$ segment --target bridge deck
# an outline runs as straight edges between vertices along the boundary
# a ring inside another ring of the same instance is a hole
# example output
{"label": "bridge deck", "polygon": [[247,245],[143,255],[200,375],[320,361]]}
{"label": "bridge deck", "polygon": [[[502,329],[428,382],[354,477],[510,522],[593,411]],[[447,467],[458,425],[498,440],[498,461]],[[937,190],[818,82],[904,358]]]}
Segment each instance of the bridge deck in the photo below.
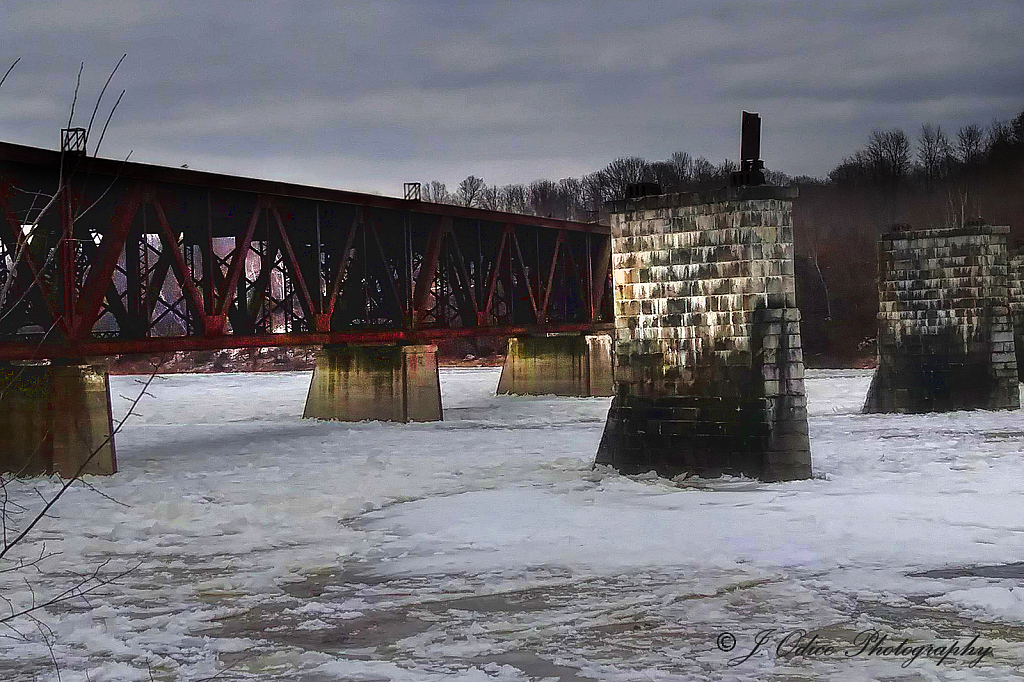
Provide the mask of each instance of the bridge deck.
{"label": "bridge deck", "polygon": [[457,336],[606,331],[612,327],[609,228],[605,226],[76,155],[0,142],[0,349],[0,359],[65,358],[181,350],[347,343],[427,342]]}

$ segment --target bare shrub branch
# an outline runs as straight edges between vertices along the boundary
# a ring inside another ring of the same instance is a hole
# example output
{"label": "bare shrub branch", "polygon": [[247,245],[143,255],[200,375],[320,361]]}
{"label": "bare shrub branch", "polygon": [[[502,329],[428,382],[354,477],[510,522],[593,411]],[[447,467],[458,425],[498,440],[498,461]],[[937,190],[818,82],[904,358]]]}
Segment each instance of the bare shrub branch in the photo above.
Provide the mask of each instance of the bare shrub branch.
{"label": "bare shrub branch", "polygon": [[0,78],[0,86],[2,86],[7,77],[11,72],[17,65],[21,60],[19,56],[12,64],[7,70],[4,74],[2,78]]}

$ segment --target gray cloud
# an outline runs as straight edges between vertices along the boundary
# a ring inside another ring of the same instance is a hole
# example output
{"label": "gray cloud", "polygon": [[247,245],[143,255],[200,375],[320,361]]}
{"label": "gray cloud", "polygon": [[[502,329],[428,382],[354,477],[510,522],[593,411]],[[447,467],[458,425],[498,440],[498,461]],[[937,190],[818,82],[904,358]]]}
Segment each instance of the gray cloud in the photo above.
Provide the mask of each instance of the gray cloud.
{"label": "gray cloud", "polygon": [[823,174],[864,141],[872,128],[900,126],[912,133],[926,120],[954,130],[962,124],[1010,117],[1024,109],[1021,69],[1024,47],[1018,36],[1024,13],[1021,2],[730,2],[708,3],[662,2],[611,3],[301,2],[194,3],[183,0],[65,0],[61,3],[9,0],[0,6],[0,63],[23,59],[0,93],[0,139],[52,147],[66,119],[79,62],[86,61],[78,121],[86,121],[106,74],[124,51],[130,54],[111,88],[128,90],[104,144],[104,155],[122,156],[132,149],[134,159],[395,194],[404,180],[437,178],[453,182],[472,172],[499,183],[583,174],[625,153],[662,159],[678,149],[719,160],[737,155],[739,110],[759,110],[764,118],[763,155],[770,166],[796,174]]}

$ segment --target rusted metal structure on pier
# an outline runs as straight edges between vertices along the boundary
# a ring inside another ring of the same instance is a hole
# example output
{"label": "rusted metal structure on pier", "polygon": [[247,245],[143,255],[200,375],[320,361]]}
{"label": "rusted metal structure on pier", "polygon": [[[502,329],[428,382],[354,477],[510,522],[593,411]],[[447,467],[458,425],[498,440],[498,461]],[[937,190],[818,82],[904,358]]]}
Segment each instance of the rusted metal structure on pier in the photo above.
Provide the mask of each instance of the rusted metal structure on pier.
{"label": "rusted metal structure on pier", "polygon": [[0,268],[0,360],[62,359],[186,350],[355,343],[426,343],[457,336],[600,332],[611,328],[610,239],[608,226],[506,213],[92,157],[68,149],[62,152],[0,142],[0,262],[16,269]]}

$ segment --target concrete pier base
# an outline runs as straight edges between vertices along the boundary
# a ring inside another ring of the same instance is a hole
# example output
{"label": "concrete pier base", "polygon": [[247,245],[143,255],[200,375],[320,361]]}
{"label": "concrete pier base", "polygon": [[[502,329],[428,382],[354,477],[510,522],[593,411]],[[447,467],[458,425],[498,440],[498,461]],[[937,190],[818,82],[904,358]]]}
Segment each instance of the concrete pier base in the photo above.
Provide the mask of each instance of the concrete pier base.
{"label": "concrete pier base", "polygon": [[83,474],[108,475],[117,472],[107,364],[80,365],[17,365],[0,362],[0,470],[22,476],[56,473],[65,478],[73,476],[81,469]]}
{"label": "concrete pier base", "polygon": [[509,339],[506,356],[496,394],[547,395],[578,397],[612,396],[613,392],[611,338],[606,335],[583,336],[579,335],[557,335],[538,337],[514,337]]}
{"label": "concrete pier base", "polygon": [[332,346],[322,348],[318,353],[303,415],[304,418],[345,421],[373,420],[403,422],[420,421],[439,421],[443,420],[436,350],[436,345],[413,346]]}

